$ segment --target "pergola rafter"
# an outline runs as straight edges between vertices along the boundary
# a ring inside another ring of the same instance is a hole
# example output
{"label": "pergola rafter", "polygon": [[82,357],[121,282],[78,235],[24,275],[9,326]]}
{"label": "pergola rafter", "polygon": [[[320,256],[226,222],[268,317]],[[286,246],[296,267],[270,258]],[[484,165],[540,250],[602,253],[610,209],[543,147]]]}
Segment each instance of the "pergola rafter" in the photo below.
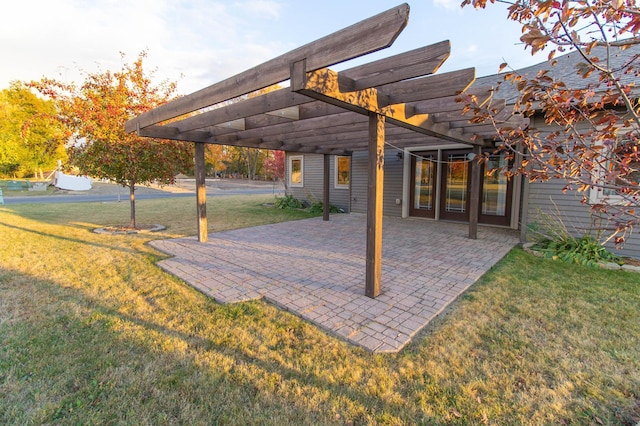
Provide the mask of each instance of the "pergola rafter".
{"label": "pergola rafter", "polygon": [[[328,67],[390,46],[407,24],[410,6],[403,4],[294,50],[225,80],[147,112],[126,123],[126,130],[148,137],[196,142],[196,172],[200,241],[207,241],[204,175],[204,143],[282,150],[292,152],[324,154],[325,217],[328,221],[329,191],[329,155],[348,155],[357,150],[368,150],[367,263],[366,294],[374,298],[380,291],[382,202],[385,142],[401,149],[413,146],[425,146],[446,143],[472,147],[476,150],[491,145],[496,130],[469,121],[458,98],[461,93],[473,95],[482,103],[491,101],[498,110],[502,110],[509,125],[523,125],[525,121],[510,116],[503,101],[492,99],[493,91],[489,88],[474,88],[475,70],[471,68],[440,74],[435,74],[450,54],[450,42],[444,41],[337,72]],[[273,90],[262,90],[290,80],[290,86]],[[470,223],[470,238],[475,237],[474,225]]]}

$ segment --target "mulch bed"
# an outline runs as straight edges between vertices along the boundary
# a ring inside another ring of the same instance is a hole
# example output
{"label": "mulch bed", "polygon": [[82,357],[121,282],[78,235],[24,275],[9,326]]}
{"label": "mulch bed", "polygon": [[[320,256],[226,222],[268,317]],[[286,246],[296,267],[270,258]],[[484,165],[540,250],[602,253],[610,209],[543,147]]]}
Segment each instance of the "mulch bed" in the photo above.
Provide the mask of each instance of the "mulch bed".
{"label": "mulch bed", "polygon": [[116,226],[100,228],[94,230],[95,233],[103,234],[120,235],[134,234],[155,232],[166,229],[166,227],[162,225],[156,224],[151,225],[142,225],[135,228],[131,228],[127,226]]}

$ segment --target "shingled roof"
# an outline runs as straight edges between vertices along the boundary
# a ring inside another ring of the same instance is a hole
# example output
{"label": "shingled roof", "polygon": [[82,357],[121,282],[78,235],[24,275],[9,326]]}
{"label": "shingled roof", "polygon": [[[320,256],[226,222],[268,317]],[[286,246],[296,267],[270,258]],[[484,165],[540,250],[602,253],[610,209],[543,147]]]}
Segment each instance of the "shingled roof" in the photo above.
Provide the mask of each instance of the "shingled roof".
{"label": "shingled roof", "polygon": [[[579,52],[573,51],[569,53],[555,58],[551,61],[546,61],[514,71],[527,78],[533,78],[541,70],[549,70],[549,76],[558,81],[564,81],[569,88],[585,88],[590,85],[597,85],[599,76],[596,72],[588,78],[584,78],[577,73],[577,65],[585,60]],[[633,45],[626,49],[612,47],[610,57],[610,69],[620,69],[631,62],[638,68],[632,72],[621,76],[621,83],[630,84],[637,82],[640,76],[640,45]],[[507,100],[507,104],[514,104],[519,94],[515,86],[507,82],[503,82],[496,94],[499,98]],[[476,79],[475,86],[496,86],[498,82],[503,81],[504,73],[481,77]],[[605,47],[595,47],[590,55],[604,61],[607,56]],[[640,95],[640,87],[635,87],[634,92],[636,96]]]}

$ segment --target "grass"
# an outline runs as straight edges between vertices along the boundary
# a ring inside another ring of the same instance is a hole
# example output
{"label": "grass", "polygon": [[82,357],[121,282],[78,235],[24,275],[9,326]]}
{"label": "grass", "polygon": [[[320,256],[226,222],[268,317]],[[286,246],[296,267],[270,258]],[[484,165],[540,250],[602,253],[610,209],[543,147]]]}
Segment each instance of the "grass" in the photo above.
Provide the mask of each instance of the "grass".
{"label": "grass", "polygon": [[[150,239],[195,234],[195,206],[192,199],[138,200],[139,222],[169,225],[164,234],[119,236],[93,234],[91,228],[118,224],[128,218],[128,203],[0,206],[0,424],[472,424],[636,424],[640,419],[640,286],[639,275],[570,265],[534,257],[516,248],[410,346],[397,355],[373,355],[329,336],[311,325],[262,301],[222,307],[153,265],[164,256],[146,244]],[[307,213],[262,207],[272,196],[212,198],[208,207],[210,230],[221,230],[307,217]]]}

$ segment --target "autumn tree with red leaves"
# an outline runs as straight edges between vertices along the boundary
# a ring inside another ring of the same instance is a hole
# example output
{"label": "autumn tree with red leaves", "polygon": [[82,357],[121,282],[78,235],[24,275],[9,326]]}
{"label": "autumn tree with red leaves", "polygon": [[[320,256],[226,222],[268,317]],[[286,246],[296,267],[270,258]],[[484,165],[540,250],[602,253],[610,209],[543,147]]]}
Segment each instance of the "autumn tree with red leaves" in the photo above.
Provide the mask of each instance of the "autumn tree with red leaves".
{"label": "autumn tree with red leaves", "polygon": [[83,173],[99,179],[109,179],[129,189],[131,210],[129,228],[136,228],[135,201],[135,189],[138,184],[148,185],[152,183],[167,184],[174,183],[176,174],[185,172],[193,167],[193,149],[191,144],[142,137],[126,133],[124,127],[125,122],[172,99],[176,89],[176,83],[165,81],[156,86],[152,82],[153,73],[147,74],[142,67],[147,52],[142,52],[133,64],[123,64],[121,70],[116,72],[106,71],[86,75],[84,83],[78,87],[47,78],[31,84],[42,93],[56,100],[60,108],[59,117],[73,132],[75,141],[69,149],[70,163]]}
{"label": "autumn tree with red leaves", "polygon": [[[582,194],[582,203],[589,205],[593,219],[590,230],[598,231],[602,243],[612,240],[620,246],[633,227],[640,223],[640,132],[640,107],[637,83],[640,73],[640,10],[636,0],[605,0],[555,1],[521,0],[499,2],[508,5],[508,18],[522,25],[521,43],[533,54],[544,52],[552,68],[543,70],[534,75],[524,75],[515,71],[504,73],[496,91],[497,98],[510,87],[516,89],[515,112],[528,117],[541,116],[550,131],[542,131],[533,127],[523,129],[506,126],[491,104],[482,105],[471,97],[463,97],[476,122],[491,122],[496,127],[499,149],[507,150],[514,159],[516,152],[523,154],[523,161],[504,173],[523,173],[532,181],[544,181],[555,178],[565,179],[565,190],[575,190]],[[552,72],[557,63],[556,54],[566,52],[581,56],[571,75]],[[462,6],[487,7],[487,0],[463,0]],[[508,65],[502,63],[501,70]]]}
{"label": "autumn tree with red leaves", "polygon": [[284,180],[284,174],[285,152],[278,150],[269,151],[265,158],[263,166],[266,174],[274,180]]}

